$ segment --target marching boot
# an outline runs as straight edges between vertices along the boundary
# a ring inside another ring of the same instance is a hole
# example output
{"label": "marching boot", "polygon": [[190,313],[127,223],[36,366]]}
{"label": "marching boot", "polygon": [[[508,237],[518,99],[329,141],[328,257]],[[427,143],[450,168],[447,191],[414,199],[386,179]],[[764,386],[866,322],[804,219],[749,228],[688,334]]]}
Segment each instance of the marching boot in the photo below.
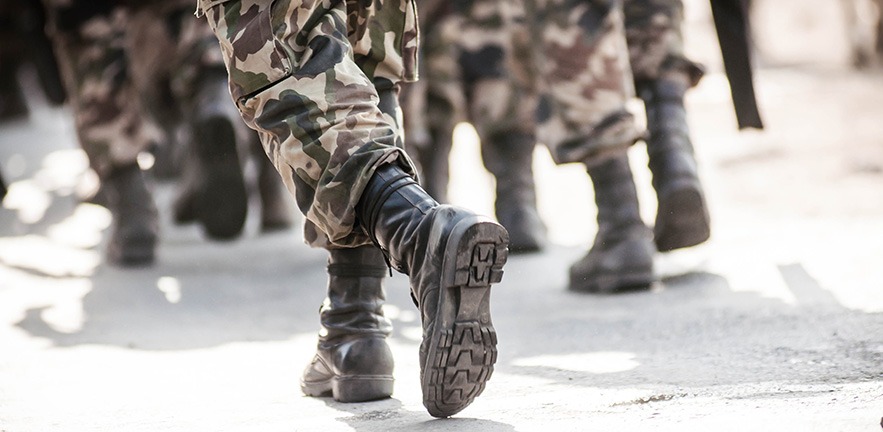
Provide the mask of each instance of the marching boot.
{"label": "marching boot", "polygon": [[331,395],[335,400],[342,402],[359,402],[389,397],[393,390],[393,357],[386,340],[392,329],[391,323],[384,315],[382,309],[385,299],[382,280],[387,271],[383,255],[376,247],[370,245],[351,249],[330,250],[328,269],[329,276],[328,295],[320,310],[321,327],[317,353],[304,372],[301,382],[302,391],[309,396]]}
{"label": "marching boot", "polygon": [[103,181],[103,187],[108,206],[113,218],[113,228],[107,248],[107,258],[109,262],[125,267],[150,265],[155,261],[155,251],[158,235],[158,216],[153,198],[147,187],[140,167],[136,163],[128,166],[114,169]]}
{"label": "marching boot", "polygon": [[706,241],[710,235],[710,218],[701,184],[697,172],[697,164],[689,135],[683,98],[690,82],[685,73],[680,75],[674,74],[651,81],[639,83],[640,94],[645,103],[649,136],[646,141],[653,186],[656,191],[658,203],[654,232],[656,248],[663,252],[697,245]]}
{"label": "marching boot", "polygon": [[653,281],[653,258],[654,248],[649,229],[640,218],[636,189],[626,154],[624,153],[587,168],[593,183],[595,198],[598,210],[597,218],[598,230],[592,247],[586,256],[570,268],[570,289],[576,291],[599,293],[612,293],[629,290],[648,289]]}
{"label": "marching boot", "polygon": [[[247,193],[237,146],[237,122],[242,122],[229,98],[226,77],[205,78],[198,92],[194,119],[192,123],[192,153],[195,164],[192,190],[192,215],[203,227],[209,238],[216,240],[229,240],[235,238],[242,232],[247,216]],[[176,220],[181,220],[179,210],[187,209],[183,196],[188,191],[185,187],[180,206],[176,203]]]}
{"label": "marching boot", "polygon": [[386,164],[377,168],[367,185],[356,207],[359,222],[371,239],[381,248],[391,267],[409,276],[412,298],[420,310],[423,327],[423,340],[420,347],[421,382],[424,406],[433,417],[451,416],[468,406],[483,390],[492,373],[497,356],[495,331],[492,325],[489,306],[491,285],[500,281],[508,254],[508,234],[502,226],[491,220],[461,208],[438,204],[409,175],[396,165]]}
{"label": "marching boot", "polygon": [[535,185],[532,171],[533,153],[536,141],[532,135],[519,133],[501,133],[490,137],[481,147],[484,164],[496,179],[496,190],[495,211],[497,219],[506,229],[510,236],[509,250],[513,253],[533,252],[540,250],[545,242],[546,230],[537,210]]}

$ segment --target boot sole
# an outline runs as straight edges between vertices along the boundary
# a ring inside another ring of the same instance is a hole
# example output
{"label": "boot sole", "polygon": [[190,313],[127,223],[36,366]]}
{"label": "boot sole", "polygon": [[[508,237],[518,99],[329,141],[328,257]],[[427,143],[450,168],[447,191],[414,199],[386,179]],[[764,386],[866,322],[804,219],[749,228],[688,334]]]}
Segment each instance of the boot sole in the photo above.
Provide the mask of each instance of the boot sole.
{"label": "boot sole", "polygon": [[492,325],[489,306],[491,285],[500,281],[503,274],[503,268],[508,256],[508,234],[504,228],[488,219],[477,217],[469,217],[456,224],[446,244],[442,270],[437,312],[432,330],[427,336],[429,344],[424,360],[422,382],[425,407],[433,417],[448,417],[464,409],[484,390],[487,380],[491,377],[497,357],[497,335]]}
{"label": "boot sole", "polygon": [[247,217],[247,192],[237,151],[235,130],[229,119],[219,116],[200,121],[195,130],[195,139],[197,155],[205,167],[205,177],[195,202],[195,215],[210,238],[218,240],[227,240],[237,237],[242,231]]}
{"label": "boot sole", "polygon": [[107,252],[107,258],[110,263],[123,267],[139,267],[152,265],[155,261],[155,252],[157,240],[155,236],[149,235],[137,235],[132,238],[127,239],[125,245],[114,246],[110,246]]}
{"label": "boot sole", "polygon": [[376,376],[364,375],[348,377],[346,376],[333,378],[326,381],[306,383],[302,381],[301,388],[304,394],[311,397],[332,396],[334,400],[345,403],[360,402],[389,398],[393,394],[394,377],[385,375]]}
{"label": "boot sole", "polygon": [[620,293],[632,291],[639,291],[649,289],[655,279],[652,271],[637,271],[629,273],[621,273],[604,275],[600,275],[583,283],[576,283],[571,276],[570,290],[581,292],[607,294]]}
{"label": "boot sole", "polygon": [[678,184],[669,192],[660,196],[654,232],[654,240],[659,251],[664,252],[699,245],[710,238],[710,219],[703,195],[697,184]]}

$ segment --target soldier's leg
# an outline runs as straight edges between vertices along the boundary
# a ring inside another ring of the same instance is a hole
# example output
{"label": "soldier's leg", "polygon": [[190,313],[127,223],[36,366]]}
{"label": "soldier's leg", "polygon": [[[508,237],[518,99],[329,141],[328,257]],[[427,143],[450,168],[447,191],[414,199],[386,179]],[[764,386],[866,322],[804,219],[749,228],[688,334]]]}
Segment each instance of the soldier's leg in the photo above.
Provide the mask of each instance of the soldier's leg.
{"label": "soldier's leg", "polygon": [[598,231],[594,244],[588,254],[570,269],[570,289],[594,292],[614,292],[626,289],[647,288],[652,282],[652,239],[638,212],[638,202],[625,150],[641,136],[632,116],[626,109],[626,102],[633,94],[622,20],[622,12],[618,2],[587,2],[564,0],[528,2],[530,7],[539,6],[532,12],[544,22],[537,37],[544,42],[538,52],[541,83],[547,85],[538,110],[540,139],[549,145],[553,157],[557,163],[580,162],[585,164],[595,187],[595,200],[598,206]]}
{"label": "soldier's leg", "polygon": [[460,3],[464,17],[464,24],[459,32],[460,58],[469,111],[469,120],[475,127],[481,140],[482,158],[486,167],[496,178],[496,193],[495,208],[497,219],[510,232],[510,250],[514,252],[527,252],[539,250],[545,241],[545,228],[537,210],[535,186],[532,169],[533,153],[536,144],[535,119],[537,99],[530,66],[529,38],[523,9],[518,1],[501,2],[490,0],[482,0],[472,2]]}
{"label": "soldier's leg", "polygon": [[644,100],[647,116],[648,135],[645,140],[658,203],[654,233],[656,246],[662,252],[697,245],[707,240],[710,235],[710,220],[702,186],[698,176],[697,165],[687,123],[684,99],[685,92],[697,83],[702,74],[702,67],[684,57],[681,30],[683,7],[681,0],[625,0],[625,12],[628,46],[638,94]]}
{"label": "soldier's leg", "polygon": [[154,138],[144,120],[129,74],[129,61],[124,42],[129,16],[127,9],[102,2],[88,3],[79,2],[74,6],[52,0],[47,3],[47,11],[50,16],[53,40],[72,105],[79,142],[89,158],[90,164],[100,178],[114,222],[108,246],[108,260],[123,265],[141,265],[153,262],[158,230],[156,207],[137,162],[137,155],[148,148]]}
{"label": "soldier's leg", "polygon": [[[495,358],[495,339],[489,316],[489,285],[499,281],[506,258],[506,231],[500,226],[463,209],[439,205],[415,183],[410,162],[397,144],[397,129],[382,112],[379,93],[386,93],[384,78],[393,83],[410,77],[415,65],[416,33],[416,15],[411,2],[346,2],[304,3],[236,1],[216,2],[205,0],[201,5],[220,40],[230,75],[232,94],[248,124],[260,132],[265,148],[306,216],[331,245],[348,249],[373,243],[379,246],[392,266],[410,276],[412,293],[421,311],[425,336],[420,352],[424,404],[433,416],[449,416],[463,409],[483,390]],[[367,385],[380,384],[355,366],[351,370],[324,369],[331,393],[343,383],[365,380]],[[383,397],[385,392],[357,386],[350,394],[365,391],[369,397]],[[440,360],[473,358],[469,366]],[[368,358],[334,366],[364,365]],[[317,356],[327,358],[321,347]],[[332,346],[345,341],[327,341]]]}
{"label": "soldier's leg", "polygon": [[[234,104],[230,101],[224,64],[212,31],[204,21],[194,19],[192,15],[193,3],[186,0],[169,0],[162,2],[153,2],[134,7],[128,33],[130,50],[139,54],[132,59],[132,76],[148,114],[160,124],[168,137],[182,136],[182,143],[169,140],[160,144],[168,153],[183,150],[186,161],[174,207],[175,221],[182,221],[191,218],[200,224],[209,238],[219,240],[233,239],[241,233],[246,220],[248,205],[239,147],[246,148],[244,141],[254,134],[243,123]],[[168,148],[182,144],[186,149]]]}
{"label": "soldier's leg", "polygon": [[[441,203],[448,202],[447,190],[449,183],[449,162],[453,141],[453,132],[458,123],[466,120],[466,111],[462,75],[457,61],[458,51],[457,41],[462,23],[462,16],[451,12],[453,8],[449,6],[424,20],[428,23],[421,28],[421,82],[412,84],[414,93],[422,91],[410,99],[423,98],[417,108],[423,110],[419,113],[406,112],[408,144],[409,153],[417,160],[421,170],[421,183],[428,193]],[[415,117],[424,123],[415,125]]]}

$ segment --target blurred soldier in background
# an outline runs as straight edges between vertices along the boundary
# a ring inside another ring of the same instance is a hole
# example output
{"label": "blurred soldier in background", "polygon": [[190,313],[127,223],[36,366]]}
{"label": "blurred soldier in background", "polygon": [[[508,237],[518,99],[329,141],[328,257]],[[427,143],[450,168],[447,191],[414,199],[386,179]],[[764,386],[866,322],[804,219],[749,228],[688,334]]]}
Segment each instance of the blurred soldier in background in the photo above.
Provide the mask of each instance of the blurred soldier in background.
{"label": "blurred soldier in background", "polygon": [[683,19],[683,4],[681,0],[624,0],[625,22],[630,61],[638,95],[644,102],[647,118],[647,134],[644,138],[648,154],[653,186],[656,192],[658,203],[654,228],[654,238],[657,249],[663,252],[696,245],[706,241],[710,234],[710,221],[702,187],[698,177],[697,166],[688,128],[684,100],[686,90],[696,85],[703,74],[703,67],[685,57],[681,30]]}
{"label": "blurred soldier in background", "polygon": [[529,43],[523,8],[516,1],[475,0],[471,1],[421,3],[421,80],[406,87],[403,98],[408,150],[420,165],[423,183],[430,194],[443,203],[447,198],[449,153],[451,149],[454,128],[458,122],[467,121],[474,126],[480,139],[483,163],[496,179],[495,211],[497,219],[510,233],[510,252],[538,251],[545,241],[545,229],[537,211],[535,186],[532,169],[533,151],[536,144],[535,128],[536,95],[530,67]]}
{"label": "blurred soldier in background", "polygon": [[[590,252],[570,269],[570,288],[581,291],[606,292],[648,287],[654,279],[652,265],[653,246],[651,233],[640,217],[636,191],[626,151],[641,135],[632,116],[626,109],[626,103],[634,94],[620,2],[585,2],[549,0],[515,1],[473,0],[444,5],[421,15],[425,24],[423,84],[426,94],[421,101],[418,86],[406,100],[405,120],[408,142],[421,162],[428,190],[442,196],[447,184],[447,158],[453,126],[464,118],[473,123],[481,138],[483,158],[488,169],[497,176],[497,217],[506,226],[505,202],[520,202],[523,214],[536,215],[534,188],[530,169],[535,131],[539,120],[541,141],[548,145],[557,163],[584,162],[594,184],[599,230]],[[522,227],[523,236],[516,235],[515,224],[509,223],[512,249],[521,244],[536,246],[531,240],[541,238],[539,217],[521,217]]]}
{"label": "blurred soldier in background", "polygon": [[541,97],[537,113],[539,139],[547,145],[556,164],[583,162],[593,183],[597,214],[598,230],[593,245],[587,255],[570,268],[570,288],[577,291],[596,292],[615,292],[630,289],[646,289],[654,280],[652,259],[654,250],[650,231],[640,217],[636,190],[626,151],[642,136],[633,116],[626,108],[626,103],[635,96],[624,30],[622,6],[620,2],[563,0],[537,0],[525,2],[527,15],[533,22],[534,59],[538,72]]}
{"label": "blurred soldier in background", "polygon": [[122,265],[140,265],[153,263],[158,232],[156,208],[137,160],[138,155],[174,136],[180,124],[185,124],[194,157],[187,166],[188,176],[176,209],[176,220],[200,220],[209,238],[231,239],[241,232],[246,217],[247,197],[237,145],[247,147],[247,132],[229,100],[223,61],[210,28],[192,17],[192,2],[188,0],[160,0],[138,3],[104,0],[72,2],[68,0],[44,0],[50,20],[50,31],[71,98],[79,140],[102,184],[107,204],[113,215],[114,225],[107,251],[109,261]]}

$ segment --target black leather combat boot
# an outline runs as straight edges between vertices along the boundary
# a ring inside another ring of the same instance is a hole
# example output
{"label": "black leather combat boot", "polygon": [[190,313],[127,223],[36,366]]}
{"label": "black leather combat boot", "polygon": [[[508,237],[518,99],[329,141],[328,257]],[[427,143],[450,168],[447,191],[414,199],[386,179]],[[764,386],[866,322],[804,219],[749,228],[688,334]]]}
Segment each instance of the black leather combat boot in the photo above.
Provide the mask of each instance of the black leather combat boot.
{"label": "black leather combat boot", "polygon": [[683,98],[690,81],[686,75],[671,74],[655,80],[639,83],[640,95],[645,102],[649,135],[646,141],[653,186],[657,192],[658,206],[654,230],[655,243],[659,251],[667,251],[697,245],[707,240],[710,235],[710,219],[703,191],[697,172],[697,165],[689,135]]}
{"label": "black leather combat boot", "polygon": [[588,170],[593,183],[595,198],[598,209],[598,230],[592,247],[586,256],[570,268],[570,289],[577,291],[599,293],[608,293],[649,288],[654,280],[653,271],[653,258],[654,248],[649,229],[640,218],[636,189],[628,162],[627,154],[623,153],[592,166]]}
{"label": "black leather combat boot", "polygon": [[491,322],[489,302],[491,284],[500,282],[508,253],[508,234],[502,226],[491,220],[461,208],[439,204],[417,185],[413,178],[396,165],[388,164],[378,168],[367,185],[356,208],[357,215],[362,226],[375,243],[380,246],[392,267],[410,276],[411,294],[420,311],[423,325],[423,339],[420,348],[421,379],[424,404],[430,414],[436,417],[447,417],[464,409],[483,391],[497,357],[495,332]]}
{"label": "black leather combat boot", "polygon": [[393,357],[386,340],[392,329],[391,323],[384,315],[382,309],[385,299],[382,280],[388,270],[381,252],[372,245],[351,249],[329,250],[328,272],[329,276],[328,295],[320,311],[321,327],[317,353],[304,372],[301,383],[302,391],[309,396],[332,395],[335,400],[342,402],[359,402],[389,397],[393,390]]}
{"label": "black leather combat boot", "polygon": [[237,237],[243,229],[247,215],[247,193],[236,141],[243,138],[244,126],[230,99],[226,77],[206,77],[198,90],[194,117],[191,123],[192,141],[191,165],[186,169],[181,191],[174,206],[175,220],[180,223],[194,219],[202,225],[207,236],[216,240],[228,240]]}
{"label": "black leather combat boot", "polygon": [[148,189],[142,172],[137,163],[127,166],[114,169],[102,182],[107,204],[113,218],[113,226],[107,249],[107,259],[111,263],[123,266],[140,266],[152,264],[155,259],[155,251],[158,235],[158,227],[157,210],[152,196]]}
{"label": "black leather combat boot", "polygon": [[545,243],[546,229],[537,211],[535,184],[532,171],[533,153],[536,143],[534,136],[520,133],[502,133],[488,138],[482,145],[482,157],[487,168],[496,178],[496,190],[495,211],[497,219],[506,229],[510,236],[509,248],[511,253],[531,252],[540,250]]}

